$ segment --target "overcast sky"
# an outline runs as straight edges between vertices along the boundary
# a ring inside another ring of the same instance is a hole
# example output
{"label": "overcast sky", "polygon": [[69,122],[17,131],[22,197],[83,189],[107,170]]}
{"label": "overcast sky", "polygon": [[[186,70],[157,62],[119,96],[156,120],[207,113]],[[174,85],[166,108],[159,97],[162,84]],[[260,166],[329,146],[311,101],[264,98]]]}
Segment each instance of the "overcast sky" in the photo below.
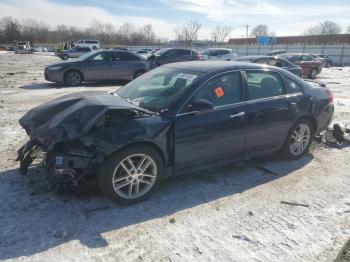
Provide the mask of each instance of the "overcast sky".
{"label": "overcast sky", "polygon": [[119,25],[126,22],[131,22],[137,25],[143,25],[151,23],[160,37],[173,38],[174,28],[183,24],[190,20],[198,20],[203,26],[199,33],[200,39],[209,39],[211,29],[217,25],[227,25],[234,28],[231,37],[242,37],[245,33],[245,24],[250,24],[250,28],[260,23],[267,24],[271,31],[275,31],[279,35],[300,35],[308,28],[324,20],[332,20],[340,24],[344,29],[350,25],[350,0],[269,0],[265,1],[251,0],[144,0],[51,0],[0,0],[0,17],[7,16],[12,16],[20,20],[24,18],[33,18],[44,21],[53,27],[58,24],[74,25],[80,27],[88,27],[94,19]]}

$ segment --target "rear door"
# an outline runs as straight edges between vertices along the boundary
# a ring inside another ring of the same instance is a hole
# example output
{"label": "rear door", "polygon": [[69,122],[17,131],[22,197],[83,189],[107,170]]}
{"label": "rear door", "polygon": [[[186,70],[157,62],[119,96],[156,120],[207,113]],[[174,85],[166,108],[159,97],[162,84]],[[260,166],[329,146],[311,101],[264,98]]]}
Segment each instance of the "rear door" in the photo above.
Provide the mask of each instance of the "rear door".
{"label": "rear door", "polygon": [[121,51],[117,51],[116,54],[116,58],[113,62],[113,79],[118,80],[132,80],[134,77],[134,75],[137,70],[143,69],[143,62],[140,58],[135,55],[128,52]]}
{"label": "rear door", "polygon": [[287,133],[293,122],[296,104],[286,92],[283,79],[279,73],[277,72],[265,70],[246,70],[247,96],[247,139],[246,148],[248,153],[254,153],[259,151],[270,150],[277,148],[282,144]]}
{"label": "rear door", "polygon": [[[245,118],[246,104],[242,102],[241,71],[229,72],[218,75],[210,80],[199,89],[197,93],[193,96],[176,117],[175,122],[175,165],[177,169],[209,163],[226,159],[239,155],[244,152],[245,142]],[[201,112],[191,112],[190,107],[192,102],[201,99],[205,99],[213,104],[215,109]]]}
{"label": "rear door", "polygon": [[174,62],[190,61],[194,60],[194,55],[192,55],[192,51],[191,50],[183,49],[177,49],[176,52],[176,57]]}
{"label": "rear door", "polygon": [[108,51],[104,51],[106,52],[100,52],[91,57],[89,60],[84,63],[84,73],[85,79],[90,81],[93,80],[112,80],[113,78],[113,70],[112,63],[115,58],[114,52]]}

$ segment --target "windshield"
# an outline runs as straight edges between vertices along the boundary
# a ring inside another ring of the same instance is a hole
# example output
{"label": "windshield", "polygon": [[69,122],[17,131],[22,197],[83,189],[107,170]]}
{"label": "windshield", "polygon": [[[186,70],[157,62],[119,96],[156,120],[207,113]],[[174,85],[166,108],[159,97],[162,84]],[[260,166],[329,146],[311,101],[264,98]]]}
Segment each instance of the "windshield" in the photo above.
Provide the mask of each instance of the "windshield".
{"label": "windshield", "polygon": [[200,54],[203,55],[208,55],[208,56],[212,55],[216,55],[217,51],[218,50],[208,49],[204,51]]}
{"label": "windshield", "polygon": [[159,67],[145,74],[133,81],[129,83],[116,92],[115,94],[125,100],[138,106],[154,112],[158,112],[164,109],[168,108],[180,98],[188,88],[202,73],[179,69],[176,69],[164,67]]}

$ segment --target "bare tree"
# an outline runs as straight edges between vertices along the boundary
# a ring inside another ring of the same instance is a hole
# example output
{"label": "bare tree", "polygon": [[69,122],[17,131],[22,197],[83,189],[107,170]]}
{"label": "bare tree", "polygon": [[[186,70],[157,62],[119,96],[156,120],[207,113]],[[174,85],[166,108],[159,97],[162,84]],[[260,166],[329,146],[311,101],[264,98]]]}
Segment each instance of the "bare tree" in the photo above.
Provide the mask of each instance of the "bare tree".
{"label": "bare tree", "polygon": [[1,19],[0,24],[1,31],[3,31],[2,35],[3,35],[4,40],[2,40],[6,43],[11,43],[15,40],[20,40],[20,26],[19,22],[11,17],[5,17]]}
{"label": "bare tree", "polygon": [[[64,42],[68,41],[73,42],[82,39],[98,39],[104,44],[116,44],[135,45],[160,43],[161,40],[156,35],[151,24],[147,24],[141,27],[138,27],[131,23],[125,23],[117,27],[110,23],[104,23],[96,19],[92,20],[89,28],[81,29],[74,26],[58,25],[54,28],[51,28],[46,24],[31,18],[21,20],[21,23],[11,17],[5,17],[0,19],[0,43],[11,43],[15,40],[27,40],[35,44],[53,43]],[[187,32],[192,32],[191,30],[186,27]]]}
{"label": "bare tree", "polygon": [[190,42],[198,39],[198,33],[202,25],[196,20],[192,20],[189,22],[181,28],[175,28],[174,33],[175,31],[176,39],[177,40],[186,41]]}
{"label": "bare tree", "polygon": [[216,26],[212,31],[211,35],[213,40],[216,42],[221,42],[219,43],[225,42],[226,39],[229,35],[232,32],[233,28],[228,26]]}
{"label": "bare tree", "polygon": [[306,30],[304,34],[307,35],[330,35],[337,34],[341,33],[341,26],[335,22],[327,20],[328,21],[321,22],[317,25],[310,28]]}
{"label": "bare tree", "polygon": [[269,30],[268,26],[263,24],[258,24],[260,25],[255,26],[252,30],[250,34],[251,37],[262,36],[268,36],[269,34]]}

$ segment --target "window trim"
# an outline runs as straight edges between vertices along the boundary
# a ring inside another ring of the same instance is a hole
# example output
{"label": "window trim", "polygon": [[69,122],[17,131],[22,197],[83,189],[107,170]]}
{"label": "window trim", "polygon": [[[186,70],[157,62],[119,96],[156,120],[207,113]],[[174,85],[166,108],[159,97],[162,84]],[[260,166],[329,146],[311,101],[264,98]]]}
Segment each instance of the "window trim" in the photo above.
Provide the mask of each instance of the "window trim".
{"label": "window trim", "polygon": [[[289,77],[285,75],[283,75],[283,80],[285,87],[286,94],[294,94],[299,93],[303,94],[304,92],[304,86],[299,84],[299,83],[295,81]],[[299,86],[301,90],[299,92],[293,93],[288,93],[287,90],[287,84],[286,82],[287,78],[290,82],[291,81],[295,83]]]}
{"label": "window trim", "polygon": [[[245,96],[246,94],[245,98],[247,102],[253,101],[262,100],[270,98],[274,98],[281,97],[288,95],[286,91],[286,87],[284,79],[284,75],[277,71],[269,69],[265,68],[267,69],[247,69],[243,70],[245,78],[245,91],[246,89]],[[263,98],[253,99],[250,100],[249,98],[248,81],[247,75],[246,72],[248,71],[260,71],[277,73],[280,76],[283,87],[283,94],[275,96]]]}
{"label": "window trim", "polygon": [[242,101],[230,104],[219,106],[214,107],[213,110],[214,112],[214,110],[229,106],[241,104],[246,102],[245,99],[245,91],[244,93],[245,87],[244,79],[243,77],[241,68],[236,70],[232,70],[219,73],[213,76],[208,79],[197,88],[186,100],[181,106],[180,108],[175,115],[175,117],[177,117],[183,115],[193,114],[195,111],[181,113],[181,112],[187,103],[191,100],[193,96],[199,92],[199,90],[211,80],[214,78],[224,74],[238,72],[240,73],[241,81],[241,99]]}

